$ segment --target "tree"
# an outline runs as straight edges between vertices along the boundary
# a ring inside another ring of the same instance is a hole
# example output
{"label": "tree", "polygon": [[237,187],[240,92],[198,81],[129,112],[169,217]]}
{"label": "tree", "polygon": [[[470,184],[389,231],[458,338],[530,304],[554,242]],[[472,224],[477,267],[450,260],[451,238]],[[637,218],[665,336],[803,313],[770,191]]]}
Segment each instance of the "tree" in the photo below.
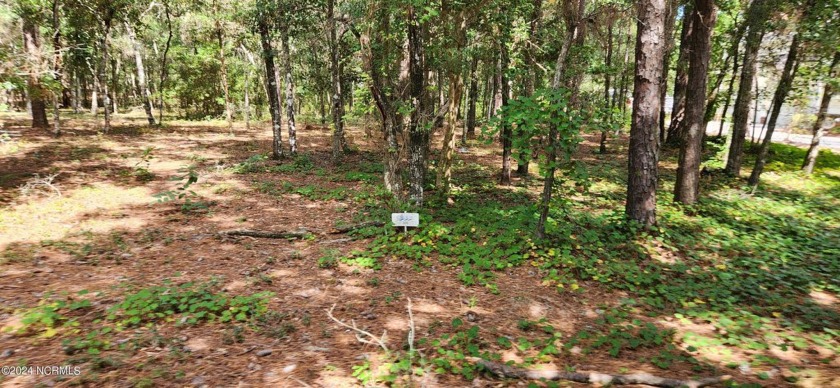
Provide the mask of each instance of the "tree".
{"label": "tree", "polygon": [[269,21],[269,14],[270,10],[264,1],[258,1],[256,9],[255,22],[261,45],[261,52],[265,68],[265,79],[267,96],[269,103],[269,110],[271,118],[272,130],[273,137],[272,144],[272,155],[274,159],[280,159],[284,156],[281,125],[282,115],[277,88],[278,81],[276,75],[277,72],[274,60],[275,56],[274,50],[271,43],[272,37]]}
{"label": "tree", "polygon": [[[569,100],[569,105],[573,108],[576,103],[578,90],[577,83],[580,79],[580,74],[576,73],[581,69],[573,63],[572,56],[581,54],[573,48],[580,48],[583,43],[585,23],[584,16],[586,5],[586,0],[578,0],[576,4],[573,0],[567,0],[563,4],[566,27],[566,33],[556,61],[555,69],[551,84],[551,88],[554,92],[558,92],[563,88],[570,91]],[[549,130],[547,138],[545,180],[539,206],[539,217],[536,227],[535,234],[537,238],[545,238],[545,225],[548,218],[550,204],[554,187],[558,150],[558,124],[556,119],[549,122]],[[573,71],[569,71],[571,67]]]}
{"label": "tree", "polygon": [[155,125],[155,121],[150,91],[146,79],[146,73],[144,65],[142,47],[140,43],[137,39],[133,28],[130,23],[126,21],[125,26],[128,37],[131,44],[135,62],[137,77],[137,85],[139,89],[141,101],[149,123],[151,125]]}
{"label": "tree", "polygon": [[22,20],[23,43],[27,66],[26,90],[29,100],[33,128],[49,128],[46,110],[46,98],[49,90],[42,84],[42,77],[47,73],[46,64],[43,59],[42,55],[41,38],[38,26],[38,14],[42,11],[37,2],[22,0],[17,3],[16,11]]}
{"label": "tree", "polygon": [[227,71],[224,36],[221,17],[219,10],[218,0],[213,0],[213,12],[215,31],[214,30],[218,45],[220,68],[220,72],[221,82],[224,93],[224,101],[227,125],[232,134],[233,116],[232,107],[231,105]]}
{"label": "tree", "polygon": [[746,18],[747,32],[740,79],[740,84],[734,107],[732,136],[725,170],[730,176],[739,176],[742,162],[742,152],[747,130],[750,106],[753,97],[752,88],[756,72],[758,51],[761,43],[770,8],[769,0],[753,0],[748,9]]}
{"label": "tree", "polygon": [[[665,143],[669,145],[678,145],[684,133],[684,127],[683,123],[686,105],[686,95],[688,80],[688,72],[690,52],[693,30],[693,18],[684,15],[680,36],[680,44],[679,53],[676,65],[676,72],[674,82],[673,102],[670,125],[667,130],[665,138],[660,140],[667,142]],[[690,15],[693,13],[692,6],[692,1],[684,7],[685,15]]]}
{"label": "tree", "polygon": [[336,0],[328,0],[327,25],[329,38],[330,58],[330,66],[332,102],[331,106],[333,125],[332,148],[333,158],[340,158],[344,154],[346,147],[346,141],[344,131],[344,108],[342,88],[341,82],[342,78],[342,63],[340,55],[341,51],[341,40],[346,30],[346,24],[342,23],[340,32],[337,21],[338,16],[335,14]]}
{"label": "tree", "polygon": [[656,198],[658,171],[658,129],[660,109],[660,86],[665,47],[662,37],[664,32],[665,6],[664,0],[643,0],[638,3],[638,18],[635,57],[636,66],[633,96],[634,95],[629,148],[627,197],[625,212],[629,218],[649,228],[656,224]]}
{"label": "tree", "polygon": [[683,123],[685,130],[681,143],[675,188],[675,201],[685,204],[694,204],[698,199],[702,143],[706,127],[704,118],[705,114],[706,90],[709,62],[711,51],[711,39],[716,19],[716,12],[714,0],[694,0],[691,14],[687,15],[693,25],[690,42],[683,42],[690,44],[688,78],[686,86],[685,109]]}
{"label": "tree", "polygon": [[826,114],[831,100],[836,90],[836,82],[838,66],[840,62],[840,50],[834,53],[833,59],[829,68],[829,79],[826,80],[823,89],[823,94],[819,108],[817,113],[817,117],[812,127],[812,140],[801,169],[807,174],[812,174],[819,151],[820,144],[824,131],[824,123],[826,119]]}

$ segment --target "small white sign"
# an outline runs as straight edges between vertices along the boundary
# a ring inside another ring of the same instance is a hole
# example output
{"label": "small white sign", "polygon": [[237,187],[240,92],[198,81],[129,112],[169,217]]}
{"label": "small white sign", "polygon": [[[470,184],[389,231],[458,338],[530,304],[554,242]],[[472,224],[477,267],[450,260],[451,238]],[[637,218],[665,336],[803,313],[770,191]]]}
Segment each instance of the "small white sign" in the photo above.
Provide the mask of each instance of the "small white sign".
{"label": "small white sign", "polygon": [[391,218],[394,226],[403,227],[419,227],[419,213],[392,213]]}

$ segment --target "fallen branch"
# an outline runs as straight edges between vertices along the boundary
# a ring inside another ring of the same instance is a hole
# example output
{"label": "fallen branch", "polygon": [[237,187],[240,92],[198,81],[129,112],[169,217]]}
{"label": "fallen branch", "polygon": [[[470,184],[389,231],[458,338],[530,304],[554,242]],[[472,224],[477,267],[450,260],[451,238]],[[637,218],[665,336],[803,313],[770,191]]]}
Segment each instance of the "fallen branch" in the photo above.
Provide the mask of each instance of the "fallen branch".
{"label": "fallen branch", "polygon": [[[387,334],[387,330],[383,332],[382,336],[378,337],[364,330],[357,328],[355,321],[351,320],[352,326],[341,321],[333,316],[332,312],[336,306],[335,303],[327,312],[328,317],[338,324],[355,332],[357,340],[362,343],[368,344],[377,345],[387,352],[391,352],[390,351],[384,341]],[[371,338],[366,340],[365,336]]]}
{"label": "fallen branch", "polygon": [[306,238],[312,234],[310,231],[304,228],[291,231],[267,231],[243,229],[229,230],[219,232],[219,235],[228,236],[242,236],[260,238],[291,239],[298,238],[300,239]]}
{"label": "fallen branch", "polygon": [[695,380],[682,380],[659,377],[644,373],[625,375],[616,375],[594,372],[570,373],[553,370],[533,370],[521,368],[477,358],[471,356],[469,360],[485,368],[494,374],[506,378],[514,378],[534,380],[565,380],[582,383],[587,383],[605,385],[618,385],[641,384],[657,387],[672,388],[698,388],[717,384],[729,380],[732,376],[726,375]]}
{"label": "fallen branch", "polygon": [[385,223],[381,221],[367,221],[362,223],[336,227],[334,229],[331,233],[336,234],[346,233],[363,228],[375,226],[376,227],[380,227],[385,225]]}

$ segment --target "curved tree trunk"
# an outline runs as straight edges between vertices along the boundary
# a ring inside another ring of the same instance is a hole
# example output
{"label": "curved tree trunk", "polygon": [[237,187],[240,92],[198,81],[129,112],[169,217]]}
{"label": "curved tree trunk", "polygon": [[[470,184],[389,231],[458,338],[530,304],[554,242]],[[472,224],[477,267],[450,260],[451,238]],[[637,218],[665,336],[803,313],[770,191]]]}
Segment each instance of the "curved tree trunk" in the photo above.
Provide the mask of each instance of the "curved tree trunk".
{"label": "curved tree trunk", "polygon": [[127,33],[129,40],[133,47],[133,52],[135,59],[137,78],[137,86],[140,92],[140,96],[149,125],[155,125],[155,121],[150,91],[146,79],[146,74],[143,60],[141,43],[137,41],[134,30],[130,24],[127,21],[125,24]]}
{"label": "curved tree trunk", "polygon": [[[812,174],[819,151],[820,142],[824,132],[823,124],[826,118],[826,114],[832,98],[835,92],[834,88],[830,80],[825,82],[822,100],[817,114],[817,118],[812,127],[812,141],[803,163],[802,170],[807,174]],[[829,69],[829,78],[833,78],[837,76],[836,72],[838,63],[840,63],[840,51],[836,51]]]}
{"label": "curved tree trunk", "polygon": [[627,198],[625,211],[629,219],[633,220],[649,228],[656,224],[656,197],[658,173],[657,167],[659,142],[658,131],[660,108],[660,87],[665,48],[660,39],[664,31],[665,15],[665,0],[643,0],[638,3],[639,9],[636,40],[634,96],[629,148]]}
{"label": "curved tree trunk", "polygon": [[797,59],[800,40],[799,34],[795,34],[791,42],[781,78],[774,93],[774,97],[772,103],[772,107],[767,124],[767,131],[764,139],[762,143],[752,171],[748,183],[753,186],[757,185],[766,162],[773,134],[775,130],[777,120],[785,100],[790,90],[799,65],[798,59]]}
{"label": "curved tree trunk", "polygon": [[705,106],[708,69],[711,52],[711,38],[716,20],[716,12],[714,0],[694,0],[695,7],[689,16],[694,26],[689,43],[690,49],[687,91],[685,101],[685,115],[683,124],[686,129],[681,143],[675,188],[675,201],[685,204],[694,204],[698,199],[702,142],[705,131]]}

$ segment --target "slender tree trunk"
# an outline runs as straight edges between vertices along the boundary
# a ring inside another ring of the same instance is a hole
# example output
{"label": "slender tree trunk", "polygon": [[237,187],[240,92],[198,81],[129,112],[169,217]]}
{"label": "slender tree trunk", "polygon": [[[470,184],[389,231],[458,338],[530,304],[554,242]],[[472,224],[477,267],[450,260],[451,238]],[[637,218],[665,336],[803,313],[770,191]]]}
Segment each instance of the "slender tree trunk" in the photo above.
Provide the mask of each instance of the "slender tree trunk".
{"label": "slender tree trunk", "polygon": [[[721,114],[720,124],[718,133],[718,137],[722,136],[727,113],[729,109],[733,94],[736,79],[738,78],[738,74],[740,67],[738,60],[738,53],[737,46],[733,56],[733,67],[732,72],[727,88],[726,97],[722,113]],[[729,138],[731,139],[731,130]]]}
{"label": "slender tree trunk", "polygon": [[246,131],[250,129],[250,110],[251,112],[249,91],[250,86],[251,72],[249,69],[246,73],[244,85],[244,107],[243,111]]}
{"label": "slender tree trunk", "polygon": [[476,108],[478,93],[478,55],[473,55],[471,66],[470,80],[467,111],[467,117],[465,129],[465,136],[462,141],[465,145],[467,138],[475,138],[476,118]]}
{"label": "slender tree trunk", "polygon": [[98,114],[98,104],[100,85],[100,78],[99,67],[98,63],[95,69],[88,61],[88,66],[92,76],[93,80],[93,87],[91,91],[90,112],[94,117]]}
{"label": "slender tree trunk", "polygon": [[629,31],[627,32],[626,38],[623,64],[622,68],[622,72],[620,84],[620,92],[617,97],[620,99],[622,115],[626,115],[627,106],[626,97],[627,99],[628,77],[629,70],[627,64],[629,63],[630,53],[630,49],[631,35]]}
{"label": "slender tree trunk", "polygon": [[287,31],[281,31],[282,48],[282,52],[285,77],[284,85],[285,85],[287,120],[290,154],[295,157],[297,150],[295,116],[295,92],[293,79],[289,37]]}
{"label": "slender tree trunk", "polygon": [[675,201],[685,204],[693,204],[698,200],[701,156],[703,136],[705,132],[705,106],[708,69],[711,52],[711,39],[716,20],[716,12],[714,0],[695,0],[692,13],[685,17],[692,19],[693,29],[689,43],[690,47],[687,91],[685,99],[685,115],[683,123],[686,129],[684,136],[681,143],[675,188]]}
{"label": "slender tree trunk", "polygon": [[23,29],[24,47],[26,54],[28,64],[27,83],[27,90],[26,90],[31,107],[32,123],[32,128],[48,128],[49,124],[47,119],[46,106],[47,89],[41,84],[40,77],[40,70],[43,66],[41,52],[41,44],[40,33],[37,25],[28,16],[23,19]]}
{"label": "slender tree trunk", "polygon": [[77,74],[75,70],[72,73],[72,83],[73,81],[72,90],[72,103],[71,103],[73,110],[74,114],[79,114],[80,101],[81,97],[80,82]]}
{"label": "slender tree trunk", "polygon": [[734,41],[730,45],[723,63],[720,67],[714,82],[714,86],[709,90],[706,102],[706,107],[704,117],[704,121],[707,127],[709,122],[713,120],[717,112],[721,95],[721,87],[728,71],[730,70],[729,63],[731,59],[734,63],[733,76],[737,71],[737,58],[739,43],[743,36],[744,28],[737,28]]}
{"label": "slender tree trunk", "polygon": [[[525,75],[525,92],[527,96],[532,96],[535,91],[540,69],[537,58],[538,48],[540,44],[539,39],[539,32],[541,27],[542,17],[542,6],[543,0],[533,0],[531,18],[529,22],[528,46],[525,51],[526,61],[528,65],[528,74]],[[527,176],[529,173],[530,158],[531,150],[523,150],[519,156],[517,166],[517,174],[521,176]]]}
{"label": "slender tree trunk", "polygon": [[216,1],[214,1],[213,5],[215,29],[217,41],[219,48],[220,72],[221,82],[224,94],[224,99],[226,118],[228,128],[231,134],[233,133],[233,114],[231,106],[229,91],[229,86],[227,77],[226,58],[224,47],[224,36],[218,11],[218,6]]}
{"label": "slender tree trunk", "polygon": [[665,47],[660,38],[664,32],[665,6],[664,0],[643,0],[638,3],[639,10],[635,56],[635,73],[633,109],[629,148],[627,200],[625,210],[628,218],[650,228],[656,224],[656,197],[658,173],[658,129],[660,109],[660,86]]}
{"label": "slender tree trunk", "polygon": [[139,88],[141,101],[149,124],[151,125],[155,125],[155,120],[150,91],[146,79],[146,74],[143,61],[142,48],[140,43],[137,39],[133,28],[127,21],[125,24],[127,33],[129,40],[133,47],[133,51],[136,65],[137,87]]}
{"label": "slender tree trunk", "polygon": [[766,162],[772,138],[781,109],[790,90],[797,71],[799,66],[798,55],[800,40],[798,32],[793,38],[791,42],[781,78],[774,93],[774,97],[772,103],[772,109],[769,116],[769,120],[766,121],[767,126],[767,130],[752,171],[748,183],[753,186],[758,185],[760,177]]}
{"label": "slender tree trunk", "polygon": [[337,30],[335,19],[335,0],[328,1],[328,19],[330,54],[331,85],[332,87],[332,115],[333,125],[332,148],[333,158],[337,159],[343,156],[346,149],[346,142],[344,130],[344,107],[341,81],[342,77],[342,73],[340,53],[340,36]]}
{"label": "slender tree trunk", "polygon": [[[606,106],[609,106],[610,102],[611,73],[613,46],[613,30],[614,20],[611,18],[607,27],[607,45],[605,62],[604,83],[604,102]],[[602,130],[599,143],[599,152],[602,154],[606,154],[607,150],[606,146],[607,134],[607,130]]]}
{"label": "slender tree trunk", "polygon": [[[671,54],[675,45],[674,36],[674,32],[679,2],[678,0],[666,0],[665,39],[666,44],[664,58],[662,81],[660,85],[660,106],[659,139],[665,139],[666,133],[666,125],[665,120],[666,116],[665,107],[665,102],[667,95],[667,89],[669,75]],[[690,12],[690,7],[686,6],[685,10]]]}
{"label": "slender tree trunk", "polygon": [[[501,140],[502,150],[502,170],[500,180],[500,184],[506,186],[511,184],[511,159],[513,136],[511,125],[507,123],[504,118],[502,121]],[[510,86],[507,73],[509,64],[509,54],[506,41],[508,37],[504,37],[500,43],[499,55],[500,75],[501,107],[507,106],[510,92]]]}
{"label": "slender tree trunk", "polygon": [[829,69],[829,78],[825,83],[821,103],[818,111],[816,120],[812,127],[812,131],[813,137],[802,166],[802,170],[808,175],[812,174],[814,169],[819,152],[820,143],[824,133],[824,129],[823,124],[826,120],[826,116],[830,102],[835,92],[831,79],[837,76],[836,72],[838,63],[840,63],[840,51],[836,51],[834,55],[832,62]]}
{"label": "slender tree trunk", "polygon": [[[573,14],[567,16],[567,31],[556,61],[555,70],[551,85],[552,89],[557,91],[563,86],[567,87],[571,92],[570,100],[576,100],[575,95],[580,90],[574,84],[576,76],[567,74],[567,68],[570,62],[572,47],[584,44],[583,35],[583,23],[582,18],[584,14],[586,0],[579,0],[576,5],[570,4],[568,11]],[[548,142],[546,149],[546,171],[543,190],[539,207],[539,217],[535,233],[536,238],[541,239],[545,237],[545,225],[547,221],[554,186],[557,154],[556,145],[559,131],[555,119],[549,127]]]}
{"label": "slender tree trunk", "polygon": [[102,54],[102,62],[98,70],[99,74],[99,84],[102,91],[104,115],[104,132],[109,132],[111,128],[111,110],[112,106],[109,89],[109,81],[107,75],[107,66],[109,63],[109,51],[111,23],[112,21],[110,17],[104,20],[104,25],[103,34],[100,40]]}
{"label": "slender tree trunk", "polygon": [[60,26],[60,0],[54,0],[52,13],[53,19],[53,28],[54,32],[53,37],[53,77],[58,85],[58,90],[53,90],[53,136],[59,136],[61,132],[60,123],[60,100],[64,86],[63,73],[61,29]]}
{"label": "slender tree trunk", "polygon": [[274,159],[279,159],[284,157],[282,138],[282,131],[281,124],[282,116],[277,91],[277,86],[276,67],[274,61],[274,51],[271,45],[271,39],[268,26],[265,20],[261,19],[258,22],[258,32],[260,36],[262,50],[262,54],[266,70],[266,85],[267,95],[269,102],[269,109],[271,116],[273,138],[272,147],[272,154]]}
{"label": "slender tree trunk", "polygon": [[[676,69],[674,84],[673,103],[671,119],[664,141],[666,145],[673,146],[679,145],[685,128],[682,124],[684,119],[686,103],[686,96],[688,80],[688,72],[690,53],[690,43],[692,39],[693,27],[693,19],[688,17],[684,17],[680,37],[680,46]],[[691,4],[685,7],[686,11],[685,15],[689,15],[693,12]]]}
{"label": "slender tree trunk", "polygon": [[158,125],[163,125],[164,104],[165,80],[166,82],[168,71],[167,56],[169,51],[173,34],[172,29],[171,15],[168,2],[165,0],[163,2],[167,24],[167,38],[163,52],[161,63],[160,77],[159,81],[157,95],[158,93],[158,106],[159,112]]}
{"label": "slender tree trunk", "polygon": [[748,30],[747,34],[738,94],[735,103],[733,115],[733,126],[732,135],[726,167],[726,172],[732,176],[739,176],[742,162],[742,152],[747,130],[749,115],[749,109],[753,98],[752,87],[757,68],[757,58],[768,13],[767,0],[753,0],[748,10],[747,18]]}
{"label": "slender tree trunk", "polygon": [[121,60],[118,55],[116,58],[111,60],[111,74],[112,90],[111,94],[112,108],[112,113],[117,115],[118,111],[118,103],[120,90],[119,75],[121,71]]}

